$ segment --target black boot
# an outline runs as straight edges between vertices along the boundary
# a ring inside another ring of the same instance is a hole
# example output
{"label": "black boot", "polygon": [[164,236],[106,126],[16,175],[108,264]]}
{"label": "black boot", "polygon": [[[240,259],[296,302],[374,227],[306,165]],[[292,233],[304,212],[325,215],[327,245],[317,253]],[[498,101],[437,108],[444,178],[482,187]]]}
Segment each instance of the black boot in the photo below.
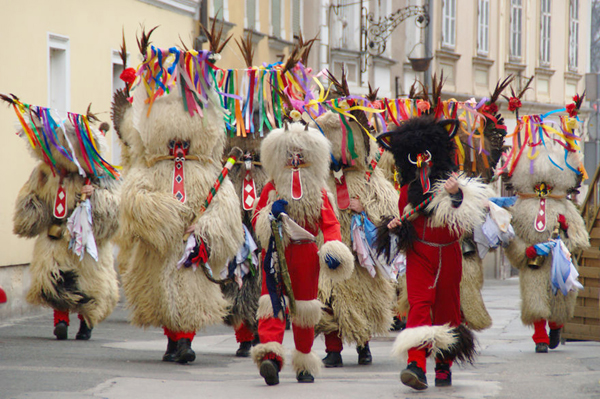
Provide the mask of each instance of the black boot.
{"label": "black boot", "polygon": [[341,352],[336,352],[330,351],[329,353],[328,351],[326,357],[322,359],[323,363],[326,368],[343,367],[342,357],[341,356]]}
{"label": "black boot", "polygon": [[548,353],[548,344],[541,342],[543,343],[537,343],[536,345],[535,352],[538,353]]}
{"label": "black boot", "polygon": [[89,327],[88,327],[87,323],[83,320],[80,320],[80,327],[78,332],[76,335],[76,340],[89,340],[91,337],[93,328]]}
{"label": "black boot", "polygon": [[59,322],[55,324],[54,335],[55,335],[57,340],[66,340],[68,337],[68,327],[67,323],[63,321],[59,321]]}
{"label": "black boot", "polygon": [[437,363],[435,369],[435,387],[444,387],[452,385],[452,377],[451,379],[452,374],[450,370],[450,365],[446,363]]}
{"label": "black boot", "polygon": [[268,360],[263,360],[260,366],[259,370],[260,374],[264,379],[267,385],[271,386],[279,384],[279,366],[277,362],[273,360],[267,359]]}
{"label": "black boot", "polygon": [[171,340],[173,339],[168,338],[168,342],[167,349],[164,355],[162,360],[166,362],[174,362],[175,360],[175,354],[177,350],[177,341]]}
{"label": "black boot", "polygon": [[312,383],[314,382],[314,378],[310,372],[305,370],[297,373],[296,377],[298,382],[301,383]]}
{"label": "black boot", "polygon": [[369,344],[367,341],[364,346],[359,346],[357,347],[358,359],[358,364],[361,365],[370,365],[372,362],[372,356],[370,351]]}
{"label": "black boot", "polygon": [[561,328],[557,328],[559,329],[550,329],[549,338],[549,345],[548,345],[550,349],[554,349],[557,348],[560,343],[561,337]]}
{"label": "black boot", "polygon": [[250,356],[250,352],[252,345],[252,341],[246,341],[244,342],[240,342],[239,348],[236,352],[235,356],[238,357],[248,357]]}
{"label": "black boot", "polygon": [[178,363],[183,364],[194,361],[196,357],[195,352],[191,348],[191,340],[187,338],[182,338],[177,341],[177,349],[174,355],[173,360]]}
{"label": "black boot", "polygon": [[417,390],[423,390],[428,387],[425,372],[421,368],[417,366],[417,363],[413,361],[409,364],[407,368],[402,371],[400,375],[401,382],[405,385]]}

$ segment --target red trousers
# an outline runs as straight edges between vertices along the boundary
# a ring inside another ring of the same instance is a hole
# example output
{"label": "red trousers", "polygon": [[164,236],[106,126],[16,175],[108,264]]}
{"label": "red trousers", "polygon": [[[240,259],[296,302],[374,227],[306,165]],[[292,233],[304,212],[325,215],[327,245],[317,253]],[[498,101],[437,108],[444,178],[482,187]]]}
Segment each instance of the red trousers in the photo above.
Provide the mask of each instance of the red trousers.
{"label": "red trousers", "polygon": [[[69,311],[62,311],[54,309],[54,325],[55,325],[59,322],[65,322],[69,327],[70,323]],[[78,317],[81,322],[84,318],[79,314],[78,313]]]}
{"label": "red trousers", "polygon": [[[296,301],[308,301],[316,299],[318,291],[319,263],[316,244],[312,243],[307,243],[297,244],[291,243],[286,248],[285,255],[293,291]],[[275,317],[259,319],[258,326],[258,332],[261,343],[274,342],[282,343],[285,330],[285,321]],[[299,327],[292,322],[292,328],[294,335],[295,346],[298,351],[306,354],[310,353],[314,339],[314,326],[304,327]],[[263,273],[262,286],[262,295],[269,295],[266,284],[265,273]]]}
{"label": "red trousers", "polygon": [[195,331],[187,332],[178,331],[174,331],[170,330],[165,327],[164,328],[164,335],[166,335],[170,340],[174,341],[178,341],[181,339],[185,338],[190,339],[191,342],[195,336]]}
{"label": "red trousers", "polygon": [[[533,341],[537,344],[538,343],[544,343],[549,344],[549,337],[546,329],[546,325],[547,321],[545,319],[541,319],[541,320],[534,322],[534,333],[532,337]],[[562,325],[559,325],[554,322],[548,322],[549,329],[558,329],[562,328]]]}
{"label": "red trousers", "polygon": [[[457,326],[461,323],[460,302],[460,283],[462,275],[462,255],[459,241],[450,240],[441,244],[430,244],[420,241],[415,241],[411,250],[407,251],[407,265],[406,272],[408,301],[410,306],[406,326],[408,328],[423,326],[450,324],[452,326]],[[426,371],[427,348],[419,349],[413,348],[408,351],[408,362],[416,361],[418,366]]]}
{"label": "red trousers", "polygon": [[239,327],[235,329],[235,332],[236,342],[240,343],[243,342],[250,342],[254,340],[254,334],[248,327],[244,322],[242,322]]}

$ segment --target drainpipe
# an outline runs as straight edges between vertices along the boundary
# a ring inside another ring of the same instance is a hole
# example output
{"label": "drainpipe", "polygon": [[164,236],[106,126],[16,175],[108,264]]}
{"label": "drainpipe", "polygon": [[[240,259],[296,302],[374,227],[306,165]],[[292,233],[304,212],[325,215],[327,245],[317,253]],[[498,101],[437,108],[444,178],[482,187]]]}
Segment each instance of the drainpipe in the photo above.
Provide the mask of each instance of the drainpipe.
{"label": "drainpipe", "polygon": [[[433,35],[434,13],[434,0],[426,0],[428,7],[428,11],[430,19],[430,23],[427,25],[425,33],[425,41],[424,45],[425,47],[425,58],[432,57],[433,39]],[[424,83],[426,86],[431,88],[431,73],[429,68],[428,70],[424,72]]]}

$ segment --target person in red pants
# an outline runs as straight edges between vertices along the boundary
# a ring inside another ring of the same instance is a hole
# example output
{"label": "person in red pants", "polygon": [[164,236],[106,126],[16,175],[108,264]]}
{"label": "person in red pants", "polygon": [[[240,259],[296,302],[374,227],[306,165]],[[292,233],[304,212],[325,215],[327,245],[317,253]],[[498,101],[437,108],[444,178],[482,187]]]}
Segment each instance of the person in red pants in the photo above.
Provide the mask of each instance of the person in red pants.
{"label": "person in red pants", "polygon": [[483,221],[482,205],[486,198],[486,187],[475,179],[466,179],[455,174],[453,138],[457,122],[451,120],[439,121],[428,115],[408,120],[395,130],[379,136],[378,142],[393,153],[397,168],[401,173],[401,185],[399,208],[402,219],[394,218],[387,225],[389,231],[399,235],[401,249],[406,252],[406,277],[409,308],[406,327],[398,336],[393,346],[393,354],[407,361],[408,367],[399,375],[403,384],[418,390],[427,389],[426,368],[426,357],[431,354],[436,358],[436,386],[451,386],[451,367],[455,359],[471,362],[474,354],[474,342],[472,334],[461,322],[460,301],[460,284],[462,273],[461,235]]}
{"label": "person in red pants", "polygon": [[[312,382],[322,363],[320,359],[312,350],[314,338],[314,327],[320,319],[322,305],[317,298],[319,275],[321,270],[335,280],[346,279],[353,273],[354,259],[349,248],[341,242],[340,226],[326,192],[326,181],[329,171],[330,144],[319,131],[297,122],[272,131],[264,140],[261,147],[263,166],[271,180],[264,187],[254,213],[252,223],[263,250],[263,267],[262,290],[257,313],[259,342],[250,353],[267,385],[279,384],[279,373],[285,363],[284,348],[282,344],[286,325],[285,314],[292,293],[295,299],[295,313],[290,314],[295,346],[292,358],[292,363],[298,382]],[[292,292],[286,291],[281,276],[281,264],[278,260],[274,234],[282,234],[285,256]],[[283,227],[281,231],[272,231],[271,222],[273,218],[280,220]],[[319,249],[315,237],[321,230],[324,242]]]}

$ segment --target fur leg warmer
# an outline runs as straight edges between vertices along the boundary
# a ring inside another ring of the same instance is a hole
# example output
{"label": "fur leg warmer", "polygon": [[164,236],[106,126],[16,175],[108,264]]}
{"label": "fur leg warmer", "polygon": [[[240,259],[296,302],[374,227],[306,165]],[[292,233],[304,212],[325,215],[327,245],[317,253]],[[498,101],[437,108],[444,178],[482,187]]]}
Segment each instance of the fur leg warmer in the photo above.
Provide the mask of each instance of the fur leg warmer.
{"label": "fur leg warmer", "polygon": [[297,350],[294,350],[292,356],[292,366],[296,374],[302,371],[307,371],[314,376],[318,375],[322,366],[322,362],[315,352],[311,351],[310,353],[303,353]]}
{"label": "fur leg warmer", "polygon": [[453,329],[448,325],[441,326],[424,326],[404,329],[397,337],[392,348],[392,355],[405,363],[408,357],[408,350],[412,348],[417,348],[421,349],[428,348],[434,357],[441,357],[445,359],[454,359],[459,362],[467,362],[472,363],[475,355],[475,340],[472,333],[463,324]]}
{"label": "fur leg warmer", "polygon": [[291,320],[293,324],[303,328],[315,326],[319,321],[321,317],[321,310],[322,306],[323,306],[319,300],[315,299],[316,300],[304,301],[296,300],[296,314],[292,316]]}
{"label": "fur leg warmer", "polygon": [[252,348],[251,353],[251,357],[259,369],[263,361],[268,354],[273,354],[281,359],[281,364],[280,366],[282,370],[285,363],[285,349],[282,344],[273,341],[271,342],[263,343],[259,344]]}
{"label": "fur leg warmer", "polygon": [[[334,282],[344,281],[351,276],[354,268],[354,256],[348,247],[340,241],[328,241],[322,245],[318,253],[321,269],[327,277],[328,277]],[[330,255],[340,261],[340,265],[337,268],[333,270],[329,268],[325,260],[329,254]]]}

